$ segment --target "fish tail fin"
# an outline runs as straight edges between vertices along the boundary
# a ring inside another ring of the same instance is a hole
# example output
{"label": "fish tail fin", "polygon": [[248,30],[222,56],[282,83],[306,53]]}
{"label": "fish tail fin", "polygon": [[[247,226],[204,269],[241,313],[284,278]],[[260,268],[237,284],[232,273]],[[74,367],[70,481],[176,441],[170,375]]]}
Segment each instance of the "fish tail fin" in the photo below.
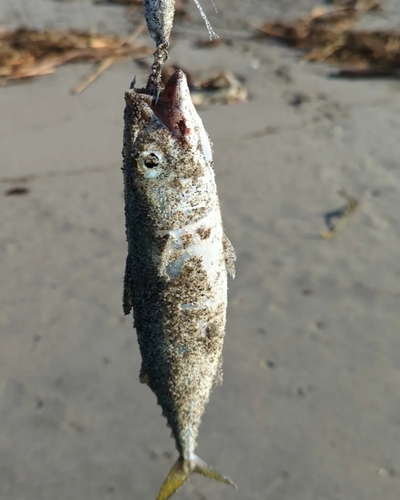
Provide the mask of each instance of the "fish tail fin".
{"label": "fish tail fin", "polygon": [[194,472],[198,473],[215,480],[232,486],[237,489],[236,485],[230,478],[226,476],[222,476],[221,474],[211,467],[204,461],[200,458],[195,455],[191,462],[194,464]]}
{"label": "fish tail fin", "polygon": [[185,460],[180,458],[175,462],[163,484],[158,495],[157,500],[168,500],[190,476],[193,473],[198,473],[208,477],[232,486],[236,489],[236,485],[227,477],[223,476],[213,469],[205,462],[195,455],[189,460]]}

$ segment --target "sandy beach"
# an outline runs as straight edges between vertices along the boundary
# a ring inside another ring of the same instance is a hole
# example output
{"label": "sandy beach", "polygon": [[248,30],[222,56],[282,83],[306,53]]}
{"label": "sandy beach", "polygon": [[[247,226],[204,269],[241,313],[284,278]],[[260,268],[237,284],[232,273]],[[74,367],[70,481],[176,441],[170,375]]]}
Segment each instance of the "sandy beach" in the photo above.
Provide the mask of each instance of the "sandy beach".
{"label": "sandy beach", "polygon": [[[203,76],[222,68],[232,71],[246,86],[250,98],[244,103],[208,106],[198,110],[214,145],[215,169],[226,232],[237,251],[237,279],[230,281],[227,332],[224,351],[224,384],[214,390],[200,429],[198,455],[237,483],[238,491],[196,475],[173,497],[179,500],[394,500],[400,499],[400,83],[397,79],[351,80],[331,78],[332,66],[301,63],[299,53],[269,40],[253,37],[251,26],[267,19],[294,18],[311,10],[316,1],[270,0],[218,0],[219,15],[203,0],[203,6],[224,42],[214,48],[197,48],[195,41],[208,35],[193,1],[186,6],[192,19],[176,23],[170,61]],[[60,68],[52,75],[0,88],[0,265],[0,500],[155,500],[160,485],[178,455],[152,391],[139,382],[140,357],[131,317],[123,316],[121,299],[126,250],[121,162],[124,92],[136,74],[139,84],[146,82],[147,70],[133,62],[117,63],[79,96],[70,96],[70,90],[89,69],[88,64],[73,64]],[[12,28],[22,24],[41,29],[70,27],[125,34],[135,29],[122,6],[96,5],[84,0],[0,0],[0,25]],[[334,239],[322,240],[326,214],[345,204],[337,191],[345,189],[360,205]],[[400,7],[392,0],[381,15],[367,16],[362,26],[400,26]],[[152,43],[145,32],[142,41]]]}

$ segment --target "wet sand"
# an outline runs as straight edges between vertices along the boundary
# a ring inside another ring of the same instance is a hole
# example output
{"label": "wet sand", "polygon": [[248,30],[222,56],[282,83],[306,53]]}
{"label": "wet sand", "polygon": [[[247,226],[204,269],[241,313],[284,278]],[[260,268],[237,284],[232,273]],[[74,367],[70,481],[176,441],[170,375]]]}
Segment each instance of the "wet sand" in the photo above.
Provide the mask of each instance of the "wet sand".
{"label": "wet sand", "polygon": [[[201,74],[223,67],[243,78],[251,96],[247,103],[201,109],[200,113],[214,144],[216,173],[226,231],[237,251],[237,279],[230,282],[227,334],[224,353],[224,385],[214,390],[200,429],[198,455],[237,482],[238,491],[196,476],[176,495],[176,500],[398,500],[400,496],[400,168],[400,87],[397,81],[348,81],[329,78],[331,66],[301,64],[296,53],[268,41],[248,39],[247,22],[278,16],[294,17],[308,11],[313,2],[248,1],[218,0],[219,17],[205,4],[215,28],[233,40],[210,50],[194,48],[195,39],[208,36],[194,5],[189,6],[194,23],[178,25],[170,60]],[[140,359],[131,317],[123,317],[121,301],[126,244],[124,230],[121,165],[123,94],[135,74],[143,84],[147,73],[132,63],[118,63],[81,95],[71,98],[69,90],[88,70],[88,65],[70,65],[45,78],[0,89],[0,212],[3,218],[0,227],[0,500],[153,500],[177,453],[153,393],[138,381]],[[90,7],[88,2],[33,1],[29,4],[1,0],[0,20],[9,24],[23,22],[39,27],[70,25],[125,33],[130,28],[122,7]],[[335,239],[321,240],[325,214],[344,205],[337,193],[342,188],[357,199],[361,205]],[[5,196],[11,188],[27,188],[27,195]],[[396,17],[395,2],[386,6],[391,23]]]}

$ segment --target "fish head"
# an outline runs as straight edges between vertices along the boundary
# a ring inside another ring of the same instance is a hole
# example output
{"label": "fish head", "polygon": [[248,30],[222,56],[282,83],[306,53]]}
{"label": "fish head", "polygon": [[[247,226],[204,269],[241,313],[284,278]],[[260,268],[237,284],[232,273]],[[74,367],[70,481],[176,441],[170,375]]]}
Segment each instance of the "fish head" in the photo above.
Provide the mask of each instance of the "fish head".
{"label": "fish head", "polygon": [[140,193],[143,203],[147,203],[147,214],[153,213],[161,225],[177,227],[190,223],[206,215],[212,198],[216,196],[211,144],[202,122],[192,102],[185,74],[179,69],[170,78],[156,103],[150,95],[132,90],[128,91],[126,97],[125,124],[124,165],[125,183],[130,182],[133,188]]}

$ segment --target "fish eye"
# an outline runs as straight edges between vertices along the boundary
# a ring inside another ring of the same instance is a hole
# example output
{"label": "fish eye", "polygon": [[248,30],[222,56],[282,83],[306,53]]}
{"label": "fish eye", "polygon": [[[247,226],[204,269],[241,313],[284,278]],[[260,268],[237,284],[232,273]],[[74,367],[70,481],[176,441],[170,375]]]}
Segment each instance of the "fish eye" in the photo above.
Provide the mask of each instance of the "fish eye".
{"label": "fish eye", "polygon": [[142,170],[144,174],[147,178],[154,178],[158,176],[162,171],[162,157],[159,153],[153,152],[144,152],[139,156],[138,161],[138,165]]}
{"label": "fish eye", "polygon": [[143,157],[143,162],[146,168],[150,168],[148,169],[154,168],[158,166],[160,162],[160,159],[158,155],[154,153],[149,153],[144,159]]}

